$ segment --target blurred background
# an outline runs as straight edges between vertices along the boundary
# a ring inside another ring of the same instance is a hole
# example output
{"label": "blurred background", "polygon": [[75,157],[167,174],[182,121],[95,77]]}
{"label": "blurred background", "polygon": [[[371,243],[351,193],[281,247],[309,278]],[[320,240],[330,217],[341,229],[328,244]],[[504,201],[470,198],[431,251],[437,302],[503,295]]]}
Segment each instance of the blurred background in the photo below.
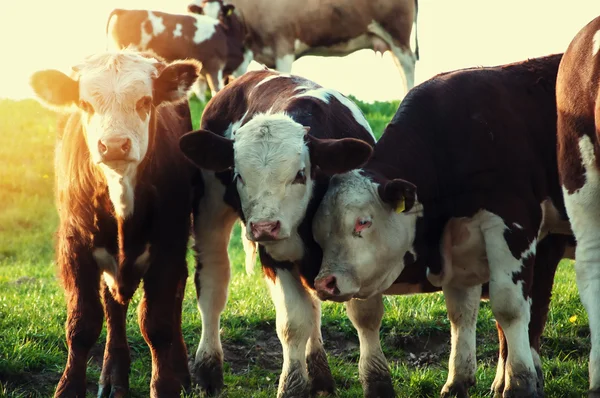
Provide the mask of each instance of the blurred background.
{"label": "blurred background", "polygon": [[[596,0],[452,0],[419,0],[418,33],[420,48],[420,60],[416,65],[415,85],[440,72],[472,66],[490,66],[564,51],[575,34],[588,22],[600,13],[600,1]],[[67,71],[86,55],[105,48],[105,29],[107,17],[114,7],[152,9],[185,14],[189,0],[74,0],[36,1],[1,0],[0,5],[0,50],[3,55],[3,63],[0,76],[0,98],[20,99],[33,96],[28,84],[29,76],[38,69],[54,68]],[[345,57],[303,57],[295,62],[292,72],[298,74],[367,102],[399,99],[404,96],[401,77],[388,53],[382,57],[369,50],[362,50]],[[254,62],[249,69],[259,66]]]}

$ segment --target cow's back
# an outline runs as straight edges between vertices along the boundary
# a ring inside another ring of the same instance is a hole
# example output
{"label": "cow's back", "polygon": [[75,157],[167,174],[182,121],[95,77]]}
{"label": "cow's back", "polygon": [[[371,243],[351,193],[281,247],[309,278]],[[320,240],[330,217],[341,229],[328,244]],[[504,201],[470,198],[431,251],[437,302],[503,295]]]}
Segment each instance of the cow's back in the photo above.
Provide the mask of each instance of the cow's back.
{"label": "cow's back", "polygon": [[556,128],[555,81],[561,54],[513,64],[492,68],[474,68],[439,75],[414,89],[407,95],[377,146],[372,161],[388,163],[397,170],[408,170],[418,163],[421,167],[406,178],[415,181],[431,180],[431,184],[419,188],[419,198],[425,200],[434,200],[436,209],[458,216],[472,216],[477,209],[472,208],[473,203],[487,203],[493,207],[498,197],[509,191],[532,193],[540,202],[549,194],[557,206],[562,208],[556,165]]}

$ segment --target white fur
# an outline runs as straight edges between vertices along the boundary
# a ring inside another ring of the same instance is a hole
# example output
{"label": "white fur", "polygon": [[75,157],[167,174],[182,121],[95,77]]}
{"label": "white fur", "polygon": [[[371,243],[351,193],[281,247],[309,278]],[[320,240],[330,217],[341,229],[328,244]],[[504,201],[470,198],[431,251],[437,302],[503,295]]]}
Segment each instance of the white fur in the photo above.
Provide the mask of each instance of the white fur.
{"label": "white fur", "polygon": [[181,23],[177,23],[173,32],[173,37],[181,37],[182,35],[182,25]]}
{"label": "white fur", "polygon": [[200,361],[204,358],[216,356],[222,359],[223,355],[220,337],[220,315],[224,309],[227,300],[228,286],[230,275],[230,263],[227,250],[232,228],[237,216],[233,210],[223,202],[224,187],[212,172],[203,171],[203,178],[205,182],[206,194],[199,203],[197,223],[195,223],[195,245],[199,259],[202,265],[199,276],[201,285],[198,303],[202,318],[202,330],[201,339],[196,354],[196,362]]}
{"label": "white fur", "polygon": [[597,237],[600,230],[600,202],[597,195],[600,191],[600,174],[597,168],[593,145],[588,136],[584,135],[579,139],[579,148],[583,165],[585,169],[585,183],[580,189],[571,194],[563,186],[563,192],[565,200],[565,205],[577,243],[575,254],[576,259],[575,266],[577,283],[581,300],[587,312],[588,316],[591,335],[591,348],[589,365],[590,383],[590,390],[597,391],[600,387],[600,306],[598,300],[600,296],[600,241]]}
{"label": "white fur", "polygon": [[[153,78],[157,76],[156,60],[143,57],[134,52],[124,50],[115,52],[105,53],[88,57],[83,64],[76,67],[80,77],[80,98],[91,104],[95,111],[91,116],[87,114],[81,117],[92,162],[100,164],[107,181],[111,200],[118,216],[127,217],[133,213],[133,206],[137,167],[146,156],[149,142],[149,125],[150,119],[147,114],[143,119],[136,111],[136,104],[143,96],[152,96]],[[131,142],[128,164],[120,161],[109,164],[102,163],[102,159],[98,149],[98,140],[129,138]]]}
{"label": "white fur", "polygon": [[253,59],[254,55],[252,50],[246,49],[244,53],[243,60],[239,67],[234,71],[232,73],[233,76],[237,78],[244,74],[247,70],[250,63]]}
{"label": "white fur", "polygon": [[219,2],[215,1],[210,1],[212,2],[207,2],[201,7],[203,7],[203,11],[205,15],[214,19],[218,19],[219,14],[221,9]]}
{"label": "white fur", "polygon": [[[302,251],[301,242],[295,230],[303,218],[311,196],[313,182],[310,177],[311,164],[307,146],[304,141],[306,130],[287,115],[279,114],[271,115],[257,115],[250,121],[238,129],[235,134],[234,151],[235,170],[243,179],[243,183],[238,179],[237,187],[243,211],[248,224],[267,221],[280,222],[281,226],[279,235],[282,241],[270,242],[263,242],[267,251],[278,259],[297,260]],[[306,184],[292,184],[296,175],[301,169],[305,170]],[[287,254],[281,248],[290,246],[294,253]]]}
{"label": "white fur", "polygon": [[215,34],[216,30],[216,26],[218,25],[219,21],[213,18],[209,17],[205,15],[201,15],[195,14],[194,16],[196,20],[194,25],[196,29],[195,34],[194,32],[193,42],[197,44],[201,43],[211,38]]}
{"label": "white fur", "polygon": [[346,302],[346,311],[358,334],[360,350],[359,368],[359,372],[361,379],[365,379],[372,371],[380,375],[384,372],[389,373],[387,362],[382,350],[380,342],[379,332],[384,311],[382,296],[378,294],[366,300],[351,300]]}
{"label": "white fur", "polygon": [[277,57],[275,62],[276,70],[286,73],[290,73],[292,69],[292,65],[295,59],[295,55],[293,54],[287,54],[280,57]]}
{"label": "white fur", "polygon": [[146,49],[149,43],[152,38],[161,34],[166,28],[163,22],[163,18],[155,15],[152,11],[148,11],[148,19],[151,23],[152,27],[152,33],[149,34],[145,32],[144,24],[141,24],[141,37],[140,46],[142,49]]}
{"label": "white fur", "polygon": [[593,57],[597,54],[600,49],[600,30],[594,34],[593,39],[592,57]]}
{"label": "white fur", "polygon": [[310,46],[305,43],[304,43],[298,39],[296,39],[294,43],[294,50],[295,54],[300,54],[309,49],[310,49]]}
{"label": "white fur", "polygon": [[118,272],[118,266],[116,260],[106,249],[102,247],[103,248],[95,248],[92,253],[92,257],[93,256],[101,272],[107,286],[112,290],[116,289],[116,279]]}
{"label": "white fur", "polygon": [[476,354],[476,326],[482,287],[481,285],[476,285],[471,287],[458,287],[444,286],[443,289],[449,319],[451,323],[451,351],[449,359],[448,376],[447,380],[442,392],[447,391],[454,385],[458,383],[465,383],[469,385],[475,381],[475,375],[477,367]]}
{"label": "white fur", "polygon": [[[270,290],[271,296],[276,308],[276,325],[277,333],[283,349],[283,366],[280,379],[278,396],[281,396],[284,385],[283,382],[290,373],[299,371],[304,382],[308,384],[308,377],[305,358],[308,341],[314,329],[317,312],[313,306],[312,299],[305,289],[296,273],[278,268],[275,282],[267,278],[267,284]],[[300,365],[299,369],[295,366]]]}
{"label": "white fur", "polygon": [[[398,214],[388,205],[381,201],[377,192],[377,185],[357,171],[354,171],[333,177],[337,185],[331,185],[319,207],[313,221],[313,232],[315,239],[323,249],[323,263],[317,279],[332,275],[336,276],[338,288],[342,297],[368,298],[389,288],[404,268],[404,254],[413,251],[412,247],[420,205],[417,203],[414,209],[407,213]],[[370,217],[372,221],[371,227],[361,231],[362,238],[353,235],[355,221],[359,218]],[[380,250],[383,246],[387,250]]]}
{"label": "white fur", "polygon": [[274,74],[267,77],[262,80],[255,85],[254,88],[255,89],[264,84],[274,79],[279,78],[289,78],[292,76],[291,75],[284,73],[277,73],[279,74]]}
{"label": "white fur", "polygon": [[494,315],[502,328],[506,337],[508,348],[508,353],[505,374],[505,387],[509,388],[518,381],[513,378],[516,372],[520,372],[519,376],[529,375],[529,381],[535,384],[536,376],[529,343],[528,328],[530,317],[530,302],[523,297],[523,281],[513,282],[513,275],[521,271],[524,259],[531,255],[535,254],[536,240],[530,241],[530,247],[525,250],[518,260],[514,257],[504,237],[504,233],[507,228],[504,222],[498,215],[485,211],[486,218],[482,223],[481,228],[484,234],[487,255],[490,266],[490,302]]}

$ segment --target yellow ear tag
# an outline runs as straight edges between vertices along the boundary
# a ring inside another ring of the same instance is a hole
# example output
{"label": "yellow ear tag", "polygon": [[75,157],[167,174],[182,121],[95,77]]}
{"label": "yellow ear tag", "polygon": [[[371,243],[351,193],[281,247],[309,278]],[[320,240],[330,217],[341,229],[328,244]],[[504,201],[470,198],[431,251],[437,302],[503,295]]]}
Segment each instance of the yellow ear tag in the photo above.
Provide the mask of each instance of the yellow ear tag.
{"label": "yellow ear tag", "polygon": [[399,200],[395,209],[395,212],[399,214],[403,212],[405,209],[405,201],[403,197],[401,200]]}
{"label": "yellow ear tag", "polygon": [[231,15],[233,11],[233,9],[229,8],[231,9],[228,9],[226,16],[229,16],[227,17],[231,16]]}

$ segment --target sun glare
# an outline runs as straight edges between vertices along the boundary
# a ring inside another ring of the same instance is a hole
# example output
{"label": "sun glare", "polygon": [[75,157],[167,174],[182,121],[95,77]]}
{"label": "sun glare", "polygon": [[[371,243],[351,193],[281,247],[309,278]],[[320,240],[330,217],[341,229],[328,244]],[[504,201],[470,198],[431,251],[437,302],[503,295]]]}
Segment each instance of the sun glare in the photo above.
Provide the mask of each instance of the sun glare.
{"label": "sun glare", "polygon": [[[600,2],[593,0],[572,0],[568,3],[542,0],[506,0],[502,1],[480,0],[419,0],[418,35],[421,59],[416,63],[416,85],[439,72],[479,65],[494,65],[563,51],[577,31],[600,13]],[[114,0],[92,1],[60,0],[50,2],[37,0],[28,2],[18,1],[3,1],[0,5],[0,32],[5,60],[0,77],[0,98],[24,98],[33,95],[28,83],[29,77],[35,70],[51,68],[67,71],[86,55],[105,48],[106,19],[113,8],[147,8],[171,12],[185,12],[188,0]],[[402,78],[388,53],[382,57],[369,50],[363,50],[345,57],[304,57],[294,63],[293,72],[366,101],[399,99],[403,96]]]}

